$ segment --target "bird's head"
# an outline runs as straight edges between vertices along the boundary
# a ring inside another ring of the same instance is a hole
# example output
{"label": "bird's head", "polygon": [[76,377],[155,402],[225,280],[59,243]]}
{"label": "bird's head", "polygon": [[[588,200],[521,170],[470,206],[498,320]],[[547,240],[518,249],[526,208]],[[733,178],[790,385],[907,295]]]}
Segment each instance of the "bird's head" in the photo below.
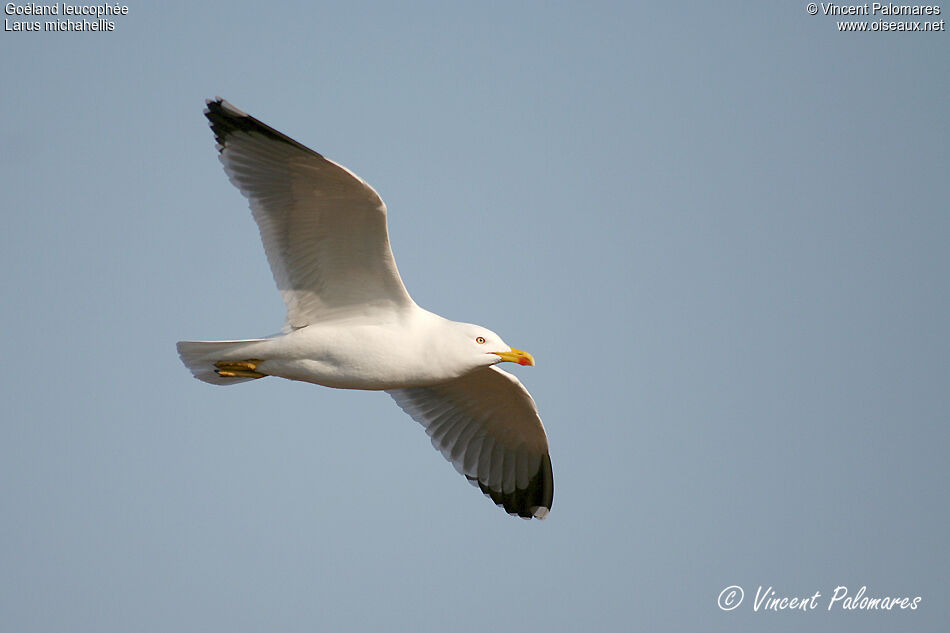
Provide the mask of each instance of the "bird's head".
{"label": "bird's head", "polygon": [[504,342],[499,335],[486,328],[475,325],[458,323],[458,330],[460,350],[464,348],[466,356],[478,367],[491,365],[501,362],[512,362],[522,365],[535,365],[534,357],[527,352],[513,348]]}

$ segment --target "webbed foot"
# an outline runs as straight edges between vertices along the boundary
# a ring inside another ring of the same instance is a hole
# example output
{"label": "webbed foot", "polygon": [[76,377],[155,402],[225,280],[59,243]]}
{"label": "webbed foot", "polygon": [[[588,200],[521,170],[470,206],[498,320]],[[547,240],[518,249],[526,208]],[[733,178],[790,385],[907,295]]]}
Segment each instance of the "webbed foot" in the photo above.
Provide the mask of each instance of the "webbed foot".
{"label": "webbed foot", "polygon": [[215,364],[216,372],[219,376],[233,378],[261,378],[267,375],[256,371],[257,367],[262,361],[257,359],[250,359],[243,361],[220,361]]}

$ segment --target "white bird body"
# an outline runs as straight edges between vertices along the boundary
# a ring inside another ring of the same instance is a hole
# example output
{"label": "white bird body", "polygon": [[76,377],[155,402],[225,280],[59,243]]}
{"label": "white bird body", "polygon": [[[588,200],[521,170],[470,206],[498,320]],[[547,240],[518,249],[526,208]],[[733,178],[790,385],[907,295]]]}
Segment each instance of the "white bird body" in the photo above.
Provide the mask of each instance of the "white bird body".
{"label": "white bird body", "polygon": [[373,189],[357,176],[222,100],[208,101],[207,113],[227,175],[249,200],[275,280],[289,311],[283,333],[269,338],[232,341],[179,341],[180,358],[199,380],[222,386],[273,376],[335,388],[387,391],[405,411],[424,426],[435,447],[467,478],[507,512],[526,518],[545,518],[553,502],[553,479],[546,435],[534,401],[516,377],[493,366],[502,360],[533,366],[532,355],[510,347],[495,333],[480,326],[448,320],[416,305],[404,287],[389,246],[385,205]]}
{"label": "white bird body", "polygon": [[[215,355],[215,361],[239,361],[250,358],[259,360],[256,371],[268,375],[335,388],[366,390],[387,390],[441,383],[458,377],[482,366],[486,367],[498,361],[487,350],[474,359],[467,355],[452,354],[451,346],[438,344],[445,338],[432,335],[440,331],[451,337],[466,341],[470,338],[463,334],[464,330],[476,326],[450,321],[423,309],[415,307],[397,312],[378,311],[312,324],[288,333],[265,339],[252,340]],[[503,344],[497,347],[500,352],[510,351],[510,347]]]}

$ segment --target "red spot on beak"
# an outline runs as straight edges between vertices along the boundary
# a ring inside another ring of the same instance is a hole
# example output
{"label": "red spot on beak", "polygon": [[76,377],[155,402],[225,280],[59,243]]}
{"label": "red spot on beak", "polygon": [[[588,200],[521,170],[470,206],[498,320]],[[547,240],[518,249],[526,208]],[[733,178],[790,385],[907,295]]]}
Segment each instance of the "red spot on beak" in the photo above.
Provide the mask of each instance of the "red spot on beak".
{"label": "red spot on beak", "polygon": [[512,348],[509,352],[494,352],[503,361],[516,363],[523,366],[533,366],[535,363],[533,357],[529,353]]}

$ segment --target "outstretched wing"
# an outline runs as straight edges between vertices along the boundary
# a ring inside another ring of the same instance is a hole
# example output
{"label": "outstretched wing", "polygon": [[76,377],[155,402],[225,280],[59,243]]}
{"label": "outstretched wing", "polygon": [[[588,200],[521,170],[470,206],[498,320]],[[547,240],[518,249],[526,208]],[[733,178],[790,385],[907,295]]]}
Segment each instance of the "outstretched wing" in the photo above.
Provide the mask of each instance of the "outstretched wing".
{"label": "outstretched wing", "polygon": [[230,180],[249,200],[275,280],[287,307],[286,331],[299,328],[338,312],[367,308],[374,305],[390,309],[413,305],[400,277],[389,244],[385,204],[367,183],[351,172],[218,98],[207,102],[206,114],[216,139],[221,161]]}
{"label": "outstretched wing", "polygon": [[402,409],[424,426],[434,446],[474,485],[509,513],[526,518],[544,518],[552,507],[554,487],[553,476],[546,435],[533,399],[516,377],[494,366],[490,366],[445,383],[424,387],[415,387],[387,391]]}

